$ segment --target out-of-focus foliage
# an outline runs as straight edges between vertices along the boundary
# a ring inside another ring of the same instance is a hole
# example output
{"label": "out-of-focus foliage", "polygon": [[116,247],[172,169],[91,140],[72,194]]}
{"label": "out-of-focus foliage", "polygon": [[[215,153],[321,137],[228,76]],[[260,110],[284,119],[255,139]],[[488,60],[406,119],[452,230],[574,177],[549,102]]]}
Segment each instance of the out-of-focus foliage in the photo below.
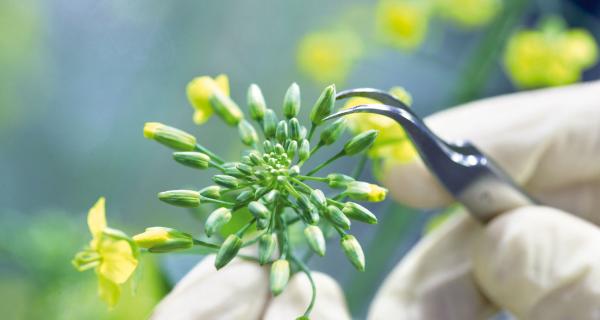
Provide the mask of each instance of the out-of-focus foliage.
{"label": "out-of-focus foliage", "polygon": [[350,73],[352,68],[361,56],[363,52],[363,47],[361,39],[354,33],[348,30],[340,29],[341,30],[319,31],[307,34],[299,43],[297,57],[300,70],[316,82],[320,84],[337,83],[343,83]]}
{"label": "out-of-focus foliage", "polygon": [[156,302],[165,294],[166,289],[156,263],[152,257],[143,257],[143,266],[134,277],[132,289],[123,290],[122,299],[113,310],[109,311],[104,303],[98,299],[96,278],[93,274],[75,272],[69,262],[73,255],[89,237],[85,229],[80,227],[85,218],[76,219],[60,211],[51,210],[30,216],[4,212],[0,219],[0,307],[3,319],[138,319],[147,318]]}
{"label": "out-of-focus foliage", "polygon": [[502,8],[502,0],[436,0],[436,12],[443,18],[462,27],[469,28],[473,28],[480,27],[489,23],[498,13]]}
{"label": "out-of-focus foliage", "polygon": [[524,88],[562,85],[577,82],[580,78],[583,71],[596,63],[598,59],[598,48],[596,40],[587,30],[578,28],[567,29],[562,18],[551,17],[541,21],[536,29],[524,29],[515,33],[508,42],[504,55],[504,62],[507,73],[515,85]]}

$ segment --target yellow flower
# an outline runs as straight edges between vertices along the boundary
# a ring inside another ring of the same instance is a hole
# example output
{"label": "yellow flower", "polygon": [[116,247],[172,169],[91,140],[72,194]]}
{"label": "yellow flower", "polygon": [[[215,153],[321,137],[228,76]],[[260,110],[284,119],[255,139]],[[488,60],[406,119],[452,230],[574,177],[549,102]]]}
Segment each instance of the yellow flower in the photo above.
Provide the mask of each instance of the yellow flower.
{"label": "yellow flower", "polygon": [[181,249],[190,249],[193,245],[193,239],[191,235],[179,231],[171,228],[161,227],[152,227],[146,228],[145,232],[133,236],[133,239],[138,246],[142,248],[147,248],[151,252],[168,252]]}
{"label": "yellow flower", "polygon": [[334,31],[328,31],[316,32],[305,35],[300,41],[297,54],[297,58],[299,69],[317,83],[323,84],[338,83],[343,82],[347,77],[351,69],[356,62],[362,55],[362,44],[360,38],[351,31],[336,30]]}
{"label": "yellow flower", "polygon": [[120,293],[120,285],[127,281],[137,266],[138,262],[137,258],[138,252],[137,246],[126,235],[120,231],[107,227],[105,215],[105,200],[102,196],[91,209],[88,214],[88,226],[92,235],[92,239],[88,248],[78,253],[73,260],[74,265],[80,272],[94,267],[98,280],[98,295],[111,307],[117,303]]}
{"label": "yellow flower", "polygon": [[598,61],[597,44],[594,38],[588,31],[581,29],[565,30],[563,26],[555,21],[551,23],[546,23],[537,29],[522,30],[514,34],[510,39],[504,53],[504,63],[506,71],[514,84],[519,87],[526,88],[562,85],[579,81],[583,70],[592,66]]}
{"label": "yellow flower", "polygon": [[488,24],[497,14],[502,8],[502,0],[437,0],[437,12],[443,17],[465,28],[472,28],[482,26]]}
{"label": "yellow flower", "polygon": [[[395,121],[387,117],[380,115],[363,113],[361,114],[354,114],[347,116],[349,128],[356,133],[360,133],[369,130],[378,130],[379,134],[369,152],[369,156],[373,158],[383,158],[386,162],[405,163],[413,160],[417,154],[415,149],[402,127],[398,125]],[[400,87],[395,87],[390,89],[390,93],[408,105],[412,104],[412,98],[406,90]],[[347,108],[362,104],[378,104],[378,101],[366,98],[353,98],[348,100],[344,107]]]}
{"label": "yellow flower", "polygon": [[430,16],[430,7],[425,1],[403,0],[383,0],[379,2],[376,11],[377,31],[382,41],[398,48],[408,50],[418,47],[423,41],[427,33]]}
{"label": "yellow flower", "polygon": [[216,90],[220,90],[224,95],[229,96],[229,81],[227,75],[222,74],[213,79],[208,76],[197,77],[188,83],[186,90],[188,99],[195,111],[193,119],[196,124],[201,124],[207,121],[212,115],[214,111],[211,105],[210,100]]}

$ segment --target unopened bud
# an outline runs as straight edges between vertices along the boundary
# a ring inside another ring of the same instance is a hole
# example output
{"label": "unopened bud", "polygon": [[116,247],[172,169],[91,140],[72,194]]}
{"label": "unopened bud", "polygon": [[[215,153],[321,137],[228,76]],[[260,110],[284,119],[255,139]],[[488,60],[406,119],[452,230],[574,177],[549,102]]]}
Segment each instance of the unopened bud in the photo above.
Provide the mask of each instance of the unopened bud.
{"label": "unopened bud", "polygon": [[325,117],[332,113],[334,107],[335,101],[335,96],[336,92],[335,85],[331,85],[326,87],[311,110],[310,117],[311,122],[315,124],[320,124]]}
{"label": "unopened bud", "polygon": [[186,166],[199,169],[204,169],[209,167],[210,163],[210,157],[204,153],[198,152],[189,151],[187,152],[174,152],[173,155],[174,160]]}
{"label": "unopened bud", "polygon": [[146,228],[144,233],[133,236],[133,239],[139,247],[148,249],[151,252],[159,253],[191,248],[193,245],[193,239],[191,235],[174,229],[163,227],[152,227]]}
{"label": "unopened bud", "polygon": [[173,190],[169,191],[160,192],[158,195],[159,200],[175,206],[186,207],[198,207],[200,204],[200,196],[199,192],[190,190]]}
{"label": "unopened bud", "polygon": [[287,147],[287,151],[286,152],[289,159],[293,160],[294,157],[298,150],[298,145],[297,141],[293,140],[292,140]]}
{"label": "unopened bud", "polygon": [[317,224],[319,221],[319,217],[318,212],[316,208],[305,195],[302,195],[297,199],[297,203],[299,207],[300,207],[303,214],[303,217],[306,222],[313,225]]}
{"label": "unopened bud", "polygon": [[221,246],[217,254],[215,261],[215,265],[216,269],[220,269],[230,262],[237,254],[240,249],[242,245],[242,241],[236,234],[230,234],[225,240]]}
{"label": "unopened bud", "polygon": [[267,138],[271,138],[275,137],[277,126],[278,120],[277,116],[273,110],[271,109],[266,109],[263,121],[263,125],[264,133]]}
{"label": "unopened bud", "polygon": [[259,140],[258,135],[255,129],[250,122],[247,121],[243,119],[238,123],[238,129],[240,137],[243,143],[248,146],[252,146],[256,144]]}
{"label": "unopened bud", "polygon": [[199,194],[204,197],[214,199],[219,199],[221,196],[221,188],[220,186],[212,185],[214,186],[209,186],[204,188],[199,191]]}
{"label": "unopened bud", "polygon": [[374,130],[369,130],[359,134],[355,136],[344,145],[344,151],[345,155],[354,155],[363,151],[369,148],[374,142],[378,135],[378,131]]}
{"label": "unopened bud", "polygon": [[299,175],[300,171],[300,167],[297,165],[295,165],[288,169],[288,175],[292,176],[293,177]]}
{"label": "unopened bud", "polygon": [[359,243],[354,236],[350,235],[344,235],[341,240],[341,246],[345,254],[348,259],[357,270],[361,271],[365,271],[365,259],[363,251]]}
{"label": "unopened bud", "polygon": [[310,156],[310,144],[308,140],[307,139],[303,139],[299,147],[298,152],[298,156],[300,161],[302,162],[307,160]]}
{"label": "unopened bud", "polygon": [[300,124],[297,118],[293,118],[289,120],[289,135],[291,139],[295,140],[299,140],[301,132],[300,133],[301,128]]}
{"label": "unopened bud", "polygon": [[320,209],[325,209],[327,206],[327,200],[324,194],[321,190],[317,189],[314,189],[310,194],[310,199],[312,203]]}
{"label": "unopened bud", "polygon": [[247,175],[239,170],[237,166],[237,163],[229,163],[226,165],[222,165],[224,174],[227,175],[238,178],[243,178],[247,176]]}
{"label": "unopened bud", "polygon": [[248,209],[258,220],[258,218],[262,219],[266,219],[270,218],[271,213],[269,209],[263,204],[257,201],[253,201],[248,204]]}
{"label": "unopened bud", "polygon": [[266,104],[263,95],[259,86],[255,84],[251,84],[248,89],[247,100],[249,111],[250,116],[253,120],[260,121],[264,118],[266,108]]}
{"label": "unopened bud", "polygon": [[248,155],[251,161],[254,165],[260,165],[264,163],[264,161],[259,153],[255,151],[253,151]]}
{"label": "unopened bud", "polygon": [[219,90],[215,90],[210,100],[212,106],[216,113],[228,124],[233,126],[238,124],[243,118],[243,114],[240,109],[238,105],[228,96]]}
{"label": "unopened bud", "polygon": [[231,220],[232,215],[230,209],[226,208],[218,208],[211,213],[208,217],[205,223],[205,232],[208,237],[210,237],[216,232],[221,229],[222,226],[226,224]]}
{"label": "unopened bud", "polygon": [[351,223],[350,221],[342,211],[338,208],[335,206],[331,205],[327,207],[327,215],[331,222],[345,230],[351,229],[350,228]]}
{"label": "unopened bud", "polygon": [[271,258],[275,250],[277,242],[276,241],[277,238],[275,233],[267,233],[262,235],[259,239],[259,263],[262,265],[268,262]]}
{"label": "unopened bud", "polygon": [[362,201],[379,202],[384,200],[388,191],[388,190],[377,185],[359,181],[354,181],[347,184],[347,187],[344,193],[352,199]]}
{"label": "unopened bud", "polygon": [[279,143],[277,143],[274,148],[274,152],[278,154],[280,154],[280,155],[285,153],[285,150],[283,146]]}
{"label": "unopened bud", "polygon": [[172,149],[184,151],[190,151],[194,149],[196,144],[196,138],[193,136],[181,130],[156,122],[147,122],[144,127],[143,133],[146,138],[154,140]]}
{"label": "unopened bud", "polygon": [[253,170],[251,166],[243,163],[237,163],[236,166],[237,170],[246,175],[251,175],[253,174]]}
{"label": "unopened bud", "polygon": [[228,175],[216,175],[212,177],[213,181],[219,185],[225,187],[225,188],[234,189],[238,188],[240,181],[236,178],[232,176]]}
{"label": "unopened bud", "polygon": [[289,263],[287,260],[279,259],[272,264],[270,276],[270,289],[274,296],[278,295],[283,291],[287,284],[289,279],[290,273]]}
{"label": "unopened bud", "polygon": [[273,152],[273,146],[271,142],[272,141],[266,140],[263,143],[263,148],[265,153],[268,153]]}
{"label": "unopened bud", "polygon": [[254,192],[249,190],[247,190],[242,192],[236,197],[235,202],[238,203],[245,203],[254,198]]}
{"label": "unopened bud", "polygon": [[338,189],[342,188],[346,188],[347,184],[356,180],[352,177],[347,175],[341,174],[334,173],[327,175],[327,177],[328,181],[327,182],[329,187]]}
{"label": "unopened bud", "polygon": [[325,145],[330,145],[336,142],[343,133],[346,127],[345,118],[340,118],[331,124],[321,132],[320,138],[320,142]]}
{"label": "unopened bud", "polygon": [[325,243],[325,239],[321,229],[317,226],[311,225],[304,228],[304,234],[307,240],[309,245],[313,251],[314,251],[319,255],[324,257],[326,249]]}
{"label": "unopened bud", "polygon": [[290,119],[298,115],[300,108],[300,89],[297,83],[293,83],[288,89],[285,95],[284,99],[283,112],[286,118]]}
{"label": "unopened bud", "polygon": [[356,203],[352,202],[346,202],[342,208],[342,212],[348,217],[352,219],[370,224],[376,224],[377,220],[376,216],[364,207]]}
{"label": "unopened bud", "polygon": [[265,204],[273,204],[279,195],[279,191],[274,189],[270,191],[262,197],[263,200]]}
{"label": "unopened bud", "polygon": [[280,143],[284,143],[287,138],[288,140],[288,129],[287,122],[283,120],[281,120],[278,124],[276,130],[276,138]]}

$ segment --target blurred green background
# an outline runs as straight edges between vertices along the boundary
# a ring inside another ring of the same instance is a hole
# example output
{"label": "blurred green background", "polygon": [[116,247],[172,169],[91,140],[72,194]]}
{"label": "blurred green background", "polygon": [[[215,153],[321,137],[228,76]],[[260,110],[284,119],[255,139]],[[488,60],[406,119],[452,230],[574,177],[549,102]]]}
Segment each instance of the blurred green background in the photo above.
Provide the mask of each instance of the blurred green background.
{"label": "blurred green background", "polygon": [[[598,78],[596,39],[600,39],[600,4],[596,1],[437,0],[423,1],[316,1],[226,1],[156,0],[132,1],[0,0],[0,307],[4,319],[135,319],[147,317],[152,307],[184,273],[202,258],[196,255],[156,256],[145,262],[134,297],[128,291],[116,309],[110,313],[96,296],[95,276],[76,272],[69,263],[74,253],[90,240],[84,221],[88,209],[100,195],[107,197],[107,215],[111,225],[134,235],[147,226],[164,225],[197,234],[201,229],[194,216],[156,200],[157,191],[207,185],[209,172],[195,173],[172,162],[169,153],[142,137],[143,122],[159,121],[194,133],[204,145],[234,160],[242,147],[232,131],[215,117],[201,127],[192,124],[192,112],[185,95],[185,85],[195,76],[225,73],[230,77],[232,97],[243,105],[248,84],[259,83],[269,104],[278,106],[288,85],[296,80],[302,89],[305,116],[324,85],[335,81],[339,88],[404,86],[413,96],[415,112],[423,116],[458,103],[519,90]],[[425,223],[439,211],[419,213],[389,200],[372,207],[381,220],[377,226],[357,226],[356,234],[364,245],[369,266],[366,273],[357,275],[336,248],[325,258],[311,260],[313,268],[330,273],[344,285],[354,316],[364,318],[368,302],[385,275],[422,234]],[[586,41],[563,45],[554,40],[573,27],[589,31]],[[521,28],[532,28],[552,39],[546,46],[527,38],[522,44],[515,36]],[[355,163],[351,158],[338,164],[349,172]],[[543,57],[546,64],[529,68]],[[373,179],[368,169],[363,179]],[[541,74],[542,70],[554,70],[552,74]]]}

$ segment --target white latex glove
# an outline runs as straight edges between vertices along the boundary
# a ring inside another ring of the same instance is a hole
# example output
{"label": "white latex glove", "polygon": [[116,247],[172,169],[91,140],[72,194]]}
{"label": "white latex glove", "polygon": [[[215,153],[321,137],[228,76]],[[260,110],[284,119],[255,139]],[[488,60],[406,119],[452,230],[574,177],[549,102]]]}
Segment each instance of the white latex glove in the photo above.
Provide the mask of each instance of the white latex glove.
{"label": "white latex glove", "polygon": [[[248,262],[241,259],[235,259],[219,271],[215,270],[214,263],[214,256],[209,256],[192,269],[157,306],[151,319],[159,320],[235,320],[239,319],[250,320],[256,319],[279,320],[294,319],[302,314],[309,303],[311,291],[309,281],[303,273],[299,273],[292,277],[282,294],[273,299],[269,289],[269,268],[260,266],[254,262]],[[317,299],[311,314],[311,319],[336,320],[350,319],[342,291],[338,284],[330,277],[322,273],[312,272],[317,289]]]}
{"label": "white latex glove", "polygon": [[[516,181],[548,207],[536,206],[519,208],[505,213],[483,226],[464,213],[456,215],[421,241],[387,278],[372,304],[369,319],[484,319],[501,309],[508,310],[520,319],[600,319],[600,230],[597,225],[600,221],[600,82],[560,88],[521,93],[484,100],[442,112],[427,119],[428,126],[447,141],[468,139],[499,163]],[[389,168],[387,184],[396,200],[418,207],[435,207],[447,204],[451,201],[449,196],[425,169],[422,163],[417,163]]]}

